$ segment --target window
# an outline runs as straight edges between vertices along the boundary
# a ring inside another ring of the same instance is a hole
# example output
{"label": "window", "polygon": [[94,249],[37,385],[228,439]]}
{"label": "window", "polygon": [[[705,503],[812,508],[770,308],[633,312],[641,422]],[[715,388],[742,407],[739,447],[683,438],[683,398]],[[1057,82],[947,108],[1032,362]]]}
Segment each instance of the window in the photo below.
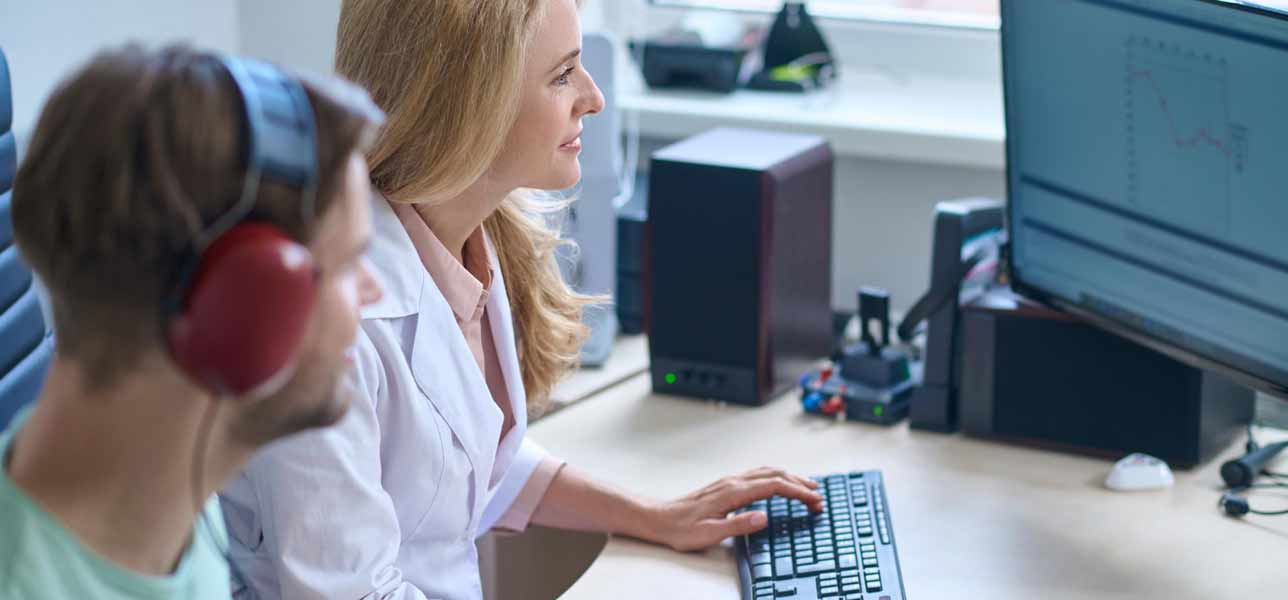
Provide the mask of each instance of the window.
{"label": "window", "polygon": [[[810,13],[816,17],[978,29],[997,29],[999,22],[998,12],[999,0],[808,0],[806,4]],[[694,7],[761,12],[777,12],[783,4],[782,0],[650,0],[657,5]]]}

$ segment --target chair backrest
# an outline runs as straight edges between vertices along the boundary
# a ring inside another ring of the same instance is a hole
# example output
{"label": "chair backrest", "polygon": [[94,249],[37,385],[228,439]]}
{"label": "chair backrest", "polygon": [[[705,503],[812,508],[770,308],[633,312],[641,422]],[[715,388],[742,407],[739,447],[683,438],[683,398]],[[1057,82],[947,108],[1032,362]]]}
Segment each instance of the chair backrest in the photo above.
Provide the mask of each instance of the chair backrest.
{"label": "chair backrest", "polygon": [[[606,33],[590,32],[584,35],[581,59],[585,69],[595,80],[604,95],[605,105],[602,113],[584,119],[581,138],[584,151],[581,155],[582,179],[575,190],[578,200],[570,207],[567,221],[563,225],[563,232],[577,242],[579,252],[565,252],[559,263],[566,281],[580,292],[591,294],[614,294],[617,283],[617,200],[622,191],[621,183],[623,164],[621,137],[622,126],[617,103],[615,64],[617,41]],[[600,366],[609,358],[618,329],[616,312],[610,305],[587,308],[582,319],[592,330],[581,351],[581,363],[586,366]]]}
{"label": "chair backrest", "polygon": [[12,123],[12,102],[9,71],[4,52],[0,48],[0,429],[6,427],[14,414],[36,397],[52,357],[54,339],[47,334],[31,272],[21,260],[14,242],[11,215],[11,190],[17,165],[16,146]]}

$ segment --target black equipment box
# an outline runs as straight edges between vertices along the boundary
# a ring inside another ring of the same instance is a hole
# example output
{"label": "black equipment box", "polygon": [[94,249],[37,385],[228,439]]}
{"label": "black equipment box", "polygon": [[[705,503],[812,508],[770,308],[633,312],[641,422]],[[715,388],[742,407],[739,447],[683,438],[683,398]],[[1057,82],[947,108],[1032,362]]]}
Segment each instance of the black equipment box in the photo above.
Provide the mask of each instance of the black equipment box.
{"label": "black equipment box", "polygon": [[1115,458],[1130,452],[1147,452],[1177,467],[1193,467],[1209,459],[1233,442],[1253,416],[1256,394],[1221,375],[1198,369],[1083,322],[1069,314],[1035,303],[1002,287],[962,306],[962,347],[959,398],[962,430],[966,433]]}

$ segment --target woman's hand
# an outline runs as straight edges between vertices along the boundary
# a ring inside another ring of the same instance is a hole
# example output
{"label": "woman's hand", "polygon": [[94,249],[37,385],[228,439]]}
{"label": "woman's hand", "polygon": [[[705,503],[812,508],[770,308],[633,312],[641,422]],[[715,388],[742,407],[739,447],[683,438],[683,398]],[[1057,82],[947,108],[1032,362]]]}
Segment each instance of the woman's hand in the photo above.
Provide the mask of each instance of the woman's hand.
{"label": "woman's hand", "polygon": [[695,492],[673,501],[659,503],[651,507],[649,525],[642,537],[680,551],[700,550],[715,545],[730,537],[749,534],[762,529],[768,525],[768,517],[764,512],[751,511],[735,515],[728,514],[753,502],[776,495],[801,501],[816,513],[823,509],[823,496],[814,491],[819,485],[812,480],[790,474],[778,469],[763,467],[737,476],[723,478]]}

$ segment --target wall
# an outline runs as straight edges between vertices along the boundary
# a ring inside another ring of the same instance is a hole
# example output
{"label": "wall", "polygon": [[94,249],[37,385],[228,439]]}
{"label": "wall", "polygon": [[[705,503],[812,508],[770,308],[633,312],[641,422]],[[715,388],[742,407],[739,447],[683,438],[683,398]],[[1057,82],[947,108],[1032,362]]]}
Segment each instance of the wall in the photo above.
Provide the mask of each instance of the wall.
{"label": "wall", "polygon": [[15,126],[20,152],[45,100],[59,82],[104,46],[136,41],[151,46],[166,42],[186,41],[196,46],[234,52],[240,48],[236,4],[231,0],[214,0],[198,2],[176,2],[172,0],[0,0],[0,44],[9,60],[14,91]]}
{"label": "wall", "polygon": [[298,69],[318,73],[330,73],[332,69],[336,30],[341,4],[340,0],[237,0],[241,52]]}
{"label": "wall", "polygon": [[[241,52],[300,69],[323,73],[332,72],[336,28],[340,11],[341,0],[237,0]],[[601,27],[604,21],[604,0],[583,0],[582,19],[584,29],[589,30]]]}

